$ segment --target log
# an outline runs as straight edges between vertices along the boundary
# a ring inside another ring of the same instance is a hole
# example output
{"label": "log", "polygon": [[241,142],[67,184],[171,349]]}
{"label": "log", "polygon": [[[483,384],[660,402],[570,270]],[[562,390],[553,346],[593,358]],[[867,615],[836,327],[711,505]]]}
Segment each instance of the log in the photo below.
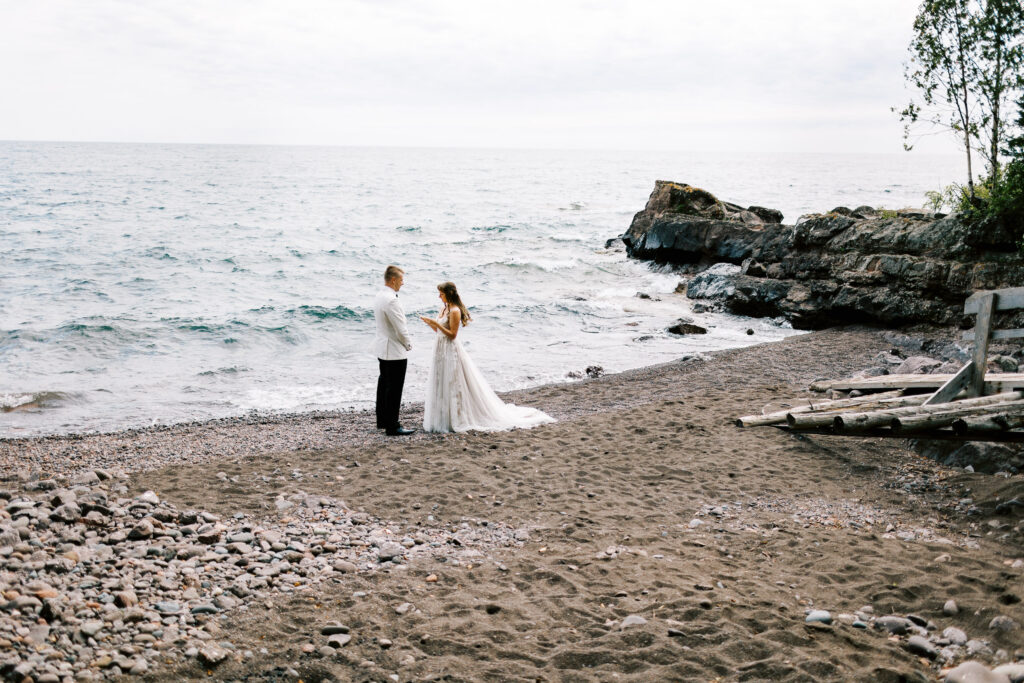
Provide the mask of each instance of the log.
{"label": "log", "polygon": [[[816,411],[812,413],[791,411],[785,417],[785,421],[790,427],[803,428],[831,427],[837,411],[846,410],[842,407],[836,407],[835,409]],[[875,410],[880,408],[889,409],[920,406],[927,400],[929,394],[920,394],[911,396],[901,396],[878,400],[858,406],[858,408]],[[863,410],[859,412],[867,412]]]}
{"label": "log", "polygon": [[787,416],[791,414],[833,410],[879,402],[889,399],[902,397],[904,390],[898,390],[853,398],[816,401],[812,398],[810,404],[764,414],[747,416],[739,418],[735,421],[736,426],[743,427],[763,426],[782,423],[787,421]]}
{"label": "log", "polygon": [[[891,390],[899,388],[934,392],[955,375],[943,373],[938,374],[887,375],[875,377],[852,379],[822,380],[811,384],[811,390],[821,392],[831,389],[843,391],[857,390],[868,391]],[[1024,373],[987,373],[985,380],[985,389],[986,395],[1024,388]]]}
{"label": "log", "polygon": [[939,429],[952,425],[957,419],[969,417],[997,414],[1004,415],[1024,415],[1024,400],[1016,402],[977,406],[939,412],[894,417],[891,421],[891,427],[894,432],[907,433],[918,431]]}
{"label": "log", "polygon": [[1024,427],[1024,414],[1010,415],[1000,413],[995,415],[988,416],[959,418],[951,424],[953,431],[959,435],[978,433],[990,433],[1008,431]]}
{"label": "log", "polygon": [[964,408],[1002,403],[1024,399],[1024,392],[1017,391],[966,399],[950,403],[926,406],[913,406],[866,412],[848,413],[841,414],[834,417],[833,428],[837,433],[890,426],[893,418],[915,414],[928,414],[950,410],[950,406],[956,406]]}

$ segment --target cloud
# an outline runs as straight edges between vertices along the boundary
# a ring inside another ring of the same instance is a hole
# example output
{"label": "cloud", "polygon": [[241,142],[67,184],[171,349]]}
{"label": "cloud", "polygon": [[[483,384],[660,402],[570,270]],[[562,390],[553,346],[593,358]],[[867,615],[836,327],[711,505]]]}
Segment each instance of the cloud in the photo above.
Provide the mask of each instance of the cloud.
{"label": "cloud", "polygon": [[632,3],[522,0],[515,3],[484,3],[465,0],[405,1],[202,2],[198,1],[43,0],[0,8],[0,58],[21,68],[0,74],[0,88],[21,94],[0,118],[0,137],[304,143],[559,146],[628,147],[635,144],[695,146],[741,140],[754,145],[798,124],[837,125],[833,147],[846,146],[850,122],[864,130],[858,143],[888,149],[900,128],[887,108],[905,101],[901,68],[916,6],[913,0],[804,0],[692,2],[640,0]]}

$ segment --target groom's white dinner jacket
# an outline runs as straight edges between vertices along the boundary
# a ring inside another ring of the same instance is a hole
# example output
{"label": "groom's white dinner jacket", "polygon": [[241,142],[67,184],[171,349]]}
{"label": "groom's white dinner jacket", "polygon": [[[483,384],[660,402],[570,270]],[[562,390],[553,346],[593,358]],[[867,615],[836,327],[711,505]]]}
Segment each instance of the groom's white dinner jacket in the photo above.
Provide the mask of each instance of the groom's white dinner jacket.
{"label": "groom's white dinner jacket", "polygon": [[385,287],[375,296],[374,311],[377,329],[374,350],[378,358],[382,360],[399,360],[407,358],[411,345],[404,310],[398,298],[398,292],[389,287]]}

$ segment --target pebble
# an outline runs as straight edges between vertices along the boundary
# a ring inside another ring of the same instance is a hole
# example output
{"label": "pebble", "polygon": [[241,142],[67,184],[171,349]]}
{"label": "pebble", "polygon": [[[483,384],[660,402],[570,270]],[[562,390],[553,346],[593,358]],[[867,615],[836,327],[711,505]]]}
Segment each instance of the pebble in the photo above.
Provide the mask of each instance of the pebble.
{"label": "pebble", "polygon": [[641,616],[637,615],[630,615],[623,619],[620,625],[620,629],[624,630],[634,626],[639,626],[647,624],[647,620]]}
{"label": "pebble", "polygon": [[337,633],[328,637],[327,644],[332,647],[338,649],[342,648],[352,640],[352,636],[346,633]]}
{"label": "pebble", "polygon": [[957,604],[953,599],[948,599],[945,603],[943,607],[943,613],[947,616],[954,616],[959,613],[959,608]]}
{"label": "pebble", "polygon": [[994,617],[989,624],[989,630],[1006,631],[1016,630],[1020,626],[1013,619],[1007,616],[1002,615]]}
{"label": "pebble", "polygon": [[955,645],[966,645],[968,638],[964,631],[955,627],[947,627],[942,633],[942,637],[948,640]]}
{"label": "pebble", "polygon": [[1024,662],[1016,662],[1018,663],[1005,664],[998,666],[993,669],[993,673],[1004,675],[1008,677],[1011,683],[1024,683]]}
{"label": "pebble", "polygon": [[347,634],[350,630],[348,626],[335,621],[330,621],[321,630],[321,634],[328,636],[338,634]]}
{"label": "pebble", "polygon": [[963,663],[948,672],[944,679],[944,683],[1010,683],[1010,679],[1004,674],[996,674],[980,663],[971,661]]}
{"label": "pebble", "polygon": [[398,605],[394,608],[395,613],[399,615],[403,615],[409,612],[414,606],[410,602],[406,602]]}
{"label": "pebble", "polygon": [[907,633],[912,628],[913,624],[910,620],[902,617],[894,616],[885,616],[875,619],[874,624],[876,628],[883,629],[894,635],[902,635]]}
{"label": "pebble", "polygon": [[823,610],[813,610],[806,615],[805,623],[813,623],[832,624],[832,617],[829,611]]}
{"label": "pebble", "polygon": [[934,659],[939,655],[938,651],[927,638],[919,635],[915,635],[909,637],[905,645],[906,649],[910,652],[917,655],[926,657],[930,659]]}
{"label": "pebble", "polygon": [[[230,658],[250,658],[229,641],[221,624],[230,624],[231,612],[274,606],[274,595],[315,594],[333,575],[375,570],[383,556],[447,560],[454,566],[463,558],[475,564],[491,548],[520,547],[530,535],[506,524],[476,519],[403,530],[403,525],[349,509],[341,500],[295,493],[281,499],[297,503],[285,519],[255,522],[246,514],[220,516],[204,511],[180,510],[151,491],[130,498],[124,472],[76,476],[79,482],[72,491],[64,474],[46,484],[28,480],[17,490],[0,495],[0,571],[4,595],[0,612],[0,663],[10,676],[48,681],[54,671],[59,681],[112,679],[128,675],[144,677],[175,660],[193,658],[211,668]],[[334,639],[330,652],[352,639],[347,626],[335,622],[324,626],[324,635]]]}

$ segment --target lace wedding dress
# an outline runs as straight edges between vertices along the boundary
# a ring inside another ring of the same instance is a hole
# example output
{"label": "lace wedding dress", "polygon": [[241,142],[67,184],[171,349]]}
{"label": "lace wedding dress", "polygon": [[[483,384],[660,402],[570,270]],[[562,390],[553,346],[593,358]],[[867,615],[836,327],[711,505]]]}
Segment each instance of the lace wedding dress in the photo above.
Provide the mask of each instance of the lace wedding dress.
{"label": "lace wedding dress", "polygon": [[[529,428],[556,420],[536,409],[504,403],[490,387],[475,365],[458,338],[450,339],[441,332],[436,332],[432,364],[429,370],[424,415],[424,430],[428,432],[464,432],[469,430],[498,431],[516,428]],[[438,322],[446,323],[447,317],[442,316]]]}

